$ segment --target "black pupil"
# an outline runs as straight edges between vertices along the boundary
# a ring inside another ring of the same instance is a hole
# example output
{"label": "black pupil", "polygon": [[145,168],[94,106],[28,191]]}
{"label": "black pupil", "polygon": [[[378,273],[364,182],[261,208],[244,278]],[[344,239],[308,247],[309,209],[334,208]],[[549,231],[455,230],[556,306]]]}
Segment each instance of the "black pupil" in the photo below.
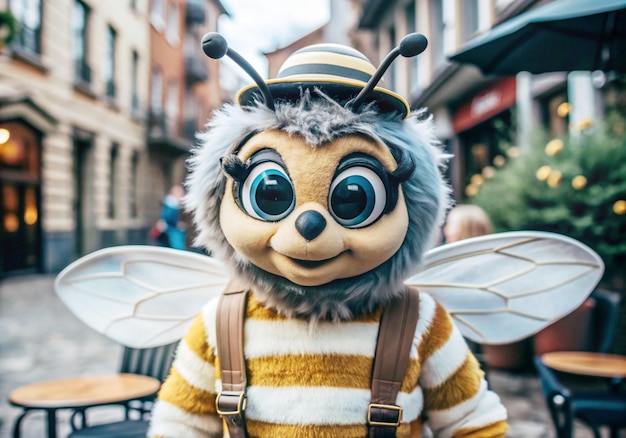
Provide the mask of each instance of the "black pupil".
{"label": "black pupil", "polygon": [[360,215],[364,210],[367,204],[367,195],[362,186],[347,178],[336,186],[331,199],[331,207],[336,216],[344,220],[348,220],[353,219]]}
{"label": "black pupil", "polygon": [[293,191],[291,185],[287,179],[279,175],[265,175],[257,188],[255,195],[256,204],[264,213],[271,215],[278,215],[283,213],[289,208],[292,203],[293,197]]}

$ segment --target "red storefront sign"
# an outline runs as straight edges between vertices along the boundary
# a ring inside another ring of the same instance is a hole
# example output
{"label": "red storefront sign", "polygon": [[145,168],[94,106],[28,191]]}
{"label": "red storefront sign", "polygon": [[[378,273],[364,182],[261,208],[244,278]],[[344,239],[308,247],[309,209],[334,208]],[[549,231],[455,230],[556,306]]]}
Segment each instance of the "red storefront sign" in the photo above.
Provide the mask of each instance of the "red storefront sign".
{"label": "red storefront sign", "polygon": [[454,131],[457,133],[464,131],[482,122],[491,118],[514,105],[516,101],[516,82],[515,77],[509,77],[497,81],[488,88],[476,94],[472,99],[460,106],[454,116],[453,123]]}

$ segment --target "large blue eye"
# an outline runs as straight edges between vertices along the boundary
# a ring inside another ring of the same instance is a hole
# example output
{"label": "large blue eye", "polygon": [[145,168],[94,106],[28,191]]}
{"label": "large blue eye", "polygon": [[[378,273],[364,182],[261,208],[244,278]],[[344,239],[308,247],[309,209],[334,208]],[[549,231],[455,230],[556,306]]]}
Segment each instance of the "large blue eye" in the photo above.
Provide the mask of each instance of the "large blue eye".
{"label": "large blue eye", "polygon": [[279,221],[288,215],[293,209],[295,205],[294,189],[291,181],[283,168],[276,163],[267,161],[253,167],[241,186],[240,193],[240,197],[241,203],[244,209],[250,216],[266,221]]}
{"label": "large blue eye", "polygon": [[384,213],[387,197],[385,185],[380,176],[370,168],[358,166],[354,166],[347,169],[337,175],[331,185],[329,197],[329,208],[330,212],[337,222],[346,228],[358,228],[365,227],[376,221]]}

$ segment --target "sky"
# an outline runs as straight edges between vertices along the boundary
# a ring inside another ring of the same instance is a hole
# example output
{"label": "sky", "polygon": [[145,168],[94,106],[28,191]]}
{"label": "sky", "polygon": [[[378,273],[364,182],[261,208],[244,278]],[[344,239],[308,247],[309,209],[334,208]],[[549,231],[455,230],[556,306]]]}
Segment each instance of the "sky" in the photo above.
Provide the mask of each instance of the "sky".
{"label": "sky", "polygon": [[259,74],[265,78],[267,74],[267,64],[262,52],[269,52],[286,45],[326,23],[330,17],[329,7],[330,0],[220,0],[231,16],[221,16],[219,23],[219,30],[225,37],[230,47],[241,55],[256,68]]}

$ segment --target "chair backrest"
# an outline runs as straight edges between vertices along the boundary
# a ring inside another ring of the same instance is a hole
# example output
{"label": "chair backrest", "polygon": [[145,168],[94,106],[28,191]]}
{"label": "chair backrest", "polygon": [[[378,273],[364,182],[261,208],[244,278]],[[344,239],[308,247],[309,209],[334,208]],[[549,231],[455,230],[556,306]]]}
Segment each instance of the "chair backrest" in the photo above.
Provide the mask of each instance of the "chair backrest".
{"label": "chair backrest", "polygon": [[167,376],[174,358],[174,354],[178,341],[170,344],[162,346],[142,349],[124,347],[123,355],[120,370],[121,373],[131,373],[149,376],[156,378],[163,382]]}
{"label": "chair backrest", "polygon": [[566,397],[570,397],[571,393],[569,389],[561,383],[553,371],[548,368],[541,360],[540,356],[534,356],[534,365],[539,377],[543,393],[549,406],[552,402],[552,397],[555,395],[560,394]]}
{"label": "chair backrest", "polygon": [[619,319],[621,296],[619,293],[601,289],[597,289],[590,295],[595,299],[596,303],[593,316],[592,348],[594,351],[606,353],[611,352],[616,337]]}

